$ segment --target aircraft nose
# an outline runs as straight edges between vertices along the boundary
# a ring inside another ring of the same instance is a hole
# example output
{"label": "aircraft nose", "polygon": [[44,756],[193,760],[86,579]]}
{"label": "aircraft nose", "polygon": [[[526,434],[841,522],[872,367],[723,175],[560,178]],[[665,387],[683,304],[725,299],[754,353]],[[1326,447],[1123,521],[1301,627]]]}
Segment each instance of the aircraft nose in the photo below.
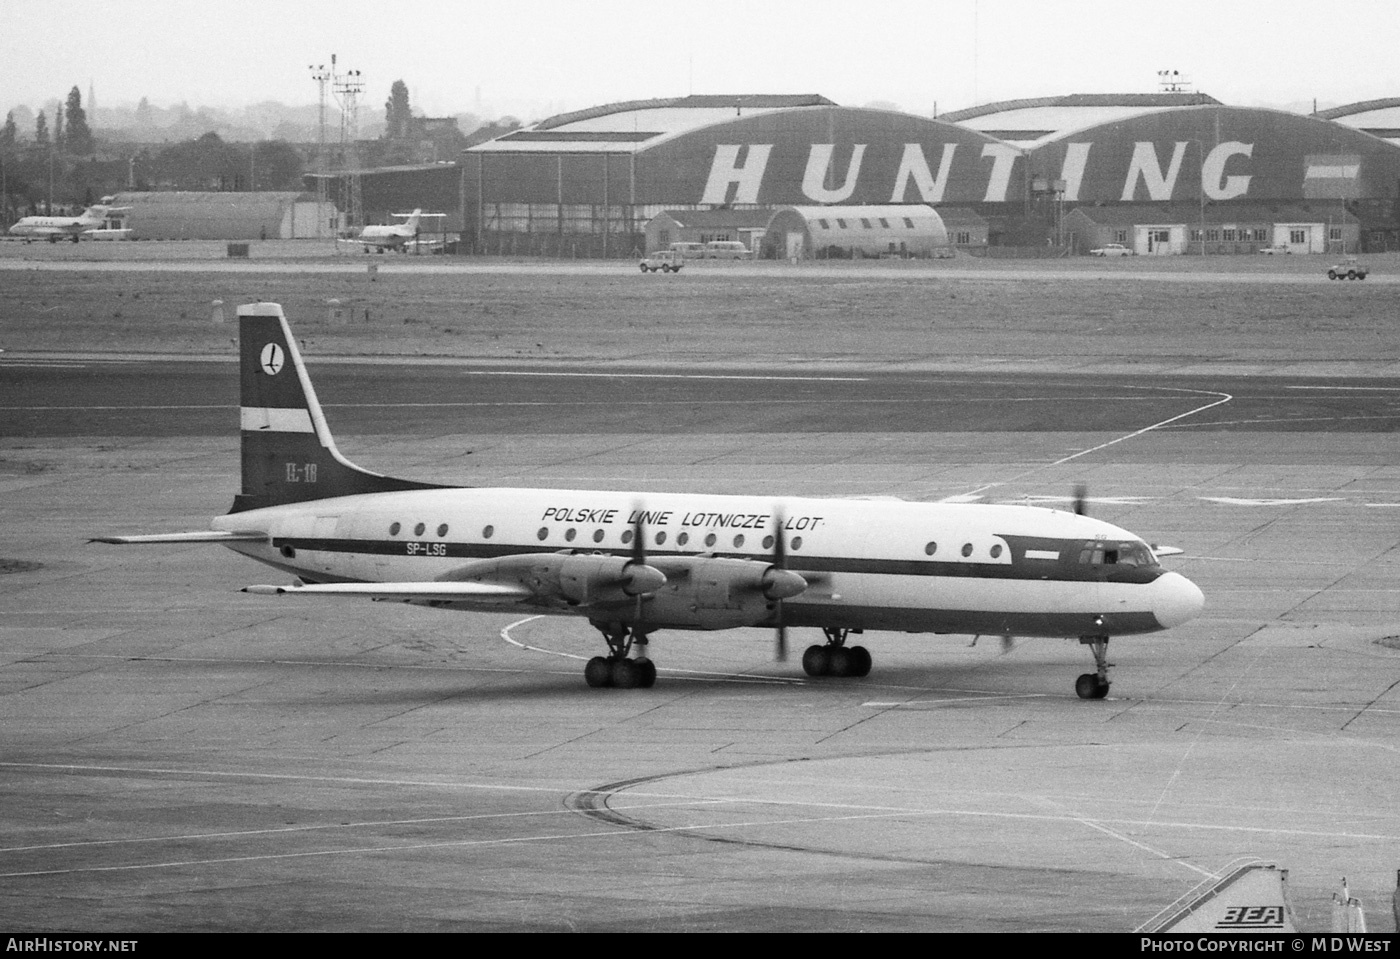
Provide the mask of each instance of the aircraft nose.
{"label": "aircraft nose", "polygon": [[1152,608],[1153,615],[1162,628],[1171,628],[1195,618],[1203,609],[1205,600],[1203,592],[1192,581],[1175,572],[1166,572],[1155,581]]}

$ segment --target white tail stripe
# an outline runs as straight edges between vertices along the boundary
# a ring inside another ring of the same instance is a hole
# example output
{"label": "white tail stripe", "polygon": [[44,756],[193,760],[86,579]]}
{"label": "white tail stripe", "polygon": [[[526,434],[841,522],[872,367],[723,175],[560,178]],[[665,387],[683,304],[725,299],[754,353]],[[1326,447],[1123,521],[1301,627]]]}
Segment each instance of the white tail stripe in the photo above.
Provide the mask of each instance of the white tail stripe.
{"label": "white tail stripe", "polygon": [[290,433],[315,433],[310,412],[304,408],[259,408],[241,407],[241,429],[245,431],[260,431]]}
{"label": "white tail stripe", "polygon": [[1347,179],[1355,179],[1359,174],[1359,164],[1346,164],[1344,165],[1311,165],[1307,167],[1304,178],[1313,178],[1322,179],[1326,178]]}

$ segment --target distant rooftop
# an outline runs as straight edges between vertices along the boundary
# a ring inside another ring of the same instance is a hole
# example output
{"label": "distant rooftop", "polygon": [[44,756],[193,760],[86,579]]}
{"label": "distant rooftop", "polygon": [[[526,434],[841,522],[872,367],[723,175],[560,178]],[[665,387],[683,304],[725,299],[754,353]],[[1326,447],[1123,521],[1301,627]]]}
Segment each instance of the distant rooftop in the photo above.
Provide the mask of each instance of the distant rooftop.
{"label": "distant rooftop", "polygon": [[1321,111],[1315,115],[1320,118],[1335,121],[1389,141],[1400,146],[1400,98],[1385,98],[1359,102]]}
{"label": "distant rooftop", "polygon": [[1005,141],[1024,149],[1030,149],[1067,132],[1144,114],[1188,106],[1221,105],[1215,98],[1199,93],[1158,93],[1154,94],[1079,94],[1050,97],[1007,100],[943,114],[938,119],[959,124]]}
{"label": "distant rooftop", "polygon": [[683,97],[625,101],[557,115],[471,148],[470,152],[598,152],[621,153],[635,152],[664,137],[672,136],[737,117],[799,108],[836,106],[835,102],[817,94],[787,95],[695,95]]}

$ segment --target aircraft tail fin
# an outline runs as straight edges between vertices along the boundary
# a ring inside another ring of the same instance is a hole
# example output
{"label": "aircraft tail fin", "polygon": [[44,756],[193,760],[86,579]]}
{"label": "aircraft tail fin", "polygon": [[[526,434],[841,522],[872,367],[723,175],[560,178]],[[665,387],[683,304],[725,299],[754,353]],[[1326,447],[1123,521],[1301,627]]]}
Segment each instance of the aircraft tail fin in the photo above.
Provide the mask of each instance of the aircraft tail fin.
{"label": "aircraft tail fin", "polygon": [[421,208],[415,208],[406,220],[404,226],[410,231],[416,231],[420,222],[422,214]]}
{"label": "aircraft tail fin", "polygon": [[239,306],[242,490],[236,497],[230,513],[272,506],[363,493],[442,488],[438,485],[380,475],[354,465],[338,451],[295,341],[279,303],[256,303]]}

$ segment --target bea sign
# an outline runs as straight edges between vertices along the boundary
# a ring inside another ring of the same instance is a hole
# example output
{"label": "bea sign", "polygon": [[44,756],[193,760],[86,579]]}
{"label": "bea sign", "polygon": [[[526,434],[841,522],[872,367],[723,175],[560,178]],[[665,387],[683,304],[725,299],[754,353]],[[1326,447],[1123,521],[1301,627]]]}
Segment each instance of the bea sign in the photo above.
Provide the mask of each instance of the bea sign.
{"label": "bea sign", "polygon": [[[845,203],[939,203],[949,199],[965,202],[1004,202],[1009,199],[1014,165],[1027,153],[1006,143],[972,143],[942,143],[926,153],[925,144],[911,142],[896,146],[898,156],[867,164],[868,143],[852,144],[843,170],[835,163],[836,143],[809,143],[800,182],[801,197],[791,196],[791,177],[770,176],[770,191],[760,199],[775,151],[775,144],[717,144],[700,202],[706,204],[778,202]],[[1200,154],[1190,166],[1198,167],[1207,199],[1226,200],[1247,195],[1252,177],[1248,171],[1255,144],[1236,141],[1222,142],[1206,152],[1196,140],[1159,145],[1152,141],[1136,141],[1123,175],[1121,195],[1094,198],[1124,201],[1171,201],[1190,147]],[[1079,201],[1095,143],[1067,142],[1059,178],[1065,182],[1065,201]],[[959,184],[953,195],[948,197],[950,183]]]}

